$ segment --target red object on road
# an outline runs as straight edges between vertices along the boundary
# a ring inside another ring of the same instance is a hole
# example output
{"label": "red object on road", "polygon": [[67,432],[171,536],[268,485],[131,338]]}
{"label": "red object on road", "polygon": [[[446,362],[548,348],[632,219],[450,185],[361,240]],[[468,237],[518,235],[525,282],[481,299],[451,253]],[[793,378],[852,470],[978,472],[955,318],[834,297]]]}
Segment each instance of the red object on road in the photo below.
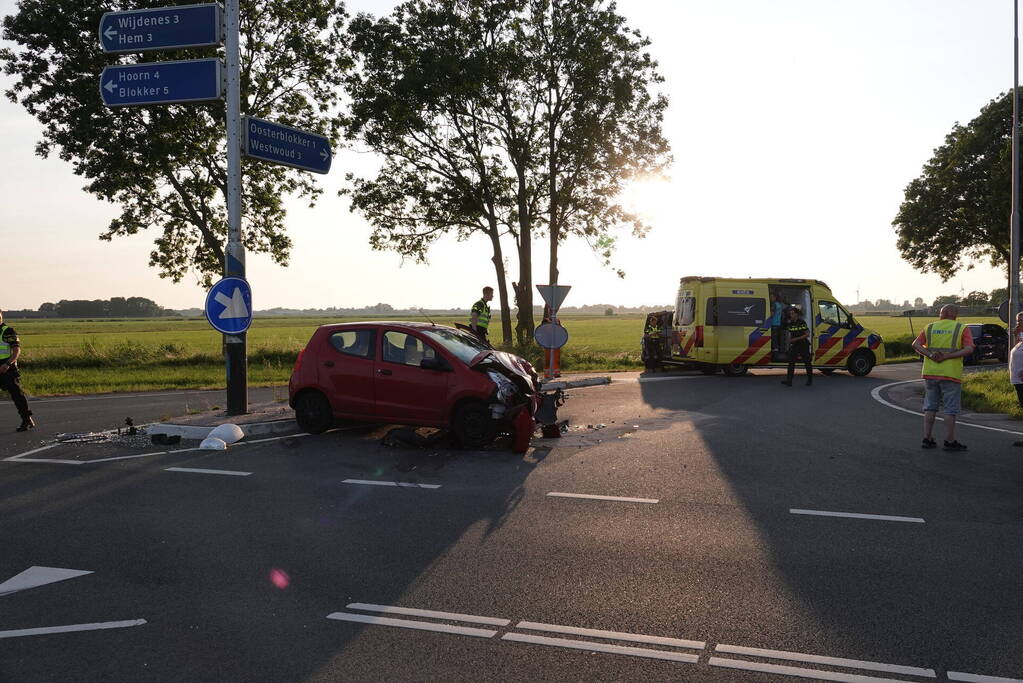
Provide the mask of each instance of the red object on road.
{"label": "red object on road", "polygon": [[472,335],[450,327],[418,322],[374,322],[330,324],[317,328],[296,362],[289,384],[289,403],[301,428],[310,433],[320,433],[331,427],[336,419],[445,428],[450,428],[454,439],[466,447],[479,447],[490,443],[501,431],[513,432],[512,421],[519,406],[531,422],[539,390],[535,369],[522,357],[492,349]]}
{"label": "red object on road", "polygon": [[527,409],[524,406],[512,419],[513,432],[512,430],[512,451],[515,453],[523,453],[527,452],[533,435],[536,429],[536,425],[532,417]]}

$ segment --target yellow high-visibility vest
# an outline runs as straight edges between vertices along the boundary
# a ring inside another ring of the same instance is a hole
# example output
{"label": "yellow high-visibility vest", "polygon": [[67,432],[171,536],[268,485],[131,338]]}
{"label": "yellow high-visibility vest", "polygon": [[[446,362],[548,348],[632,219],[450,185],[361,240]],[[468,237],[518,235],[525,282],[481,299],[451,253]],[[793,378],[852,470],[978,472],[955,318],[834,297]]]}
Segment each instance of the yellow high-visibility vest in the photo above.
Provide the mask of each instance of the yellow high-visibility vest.
{"label": "yellow high-visibility vest", "polygon": [[[963,324],[955,321],[946,319],[930,323],[925,329],[924,335],[927,349],[931,351],[953,352],[962,349],[961,341]],[[961,381],[963,370],[963,357],[952,358],[937,362],[925,356],[922,376],[946,377],[954,380]]]}

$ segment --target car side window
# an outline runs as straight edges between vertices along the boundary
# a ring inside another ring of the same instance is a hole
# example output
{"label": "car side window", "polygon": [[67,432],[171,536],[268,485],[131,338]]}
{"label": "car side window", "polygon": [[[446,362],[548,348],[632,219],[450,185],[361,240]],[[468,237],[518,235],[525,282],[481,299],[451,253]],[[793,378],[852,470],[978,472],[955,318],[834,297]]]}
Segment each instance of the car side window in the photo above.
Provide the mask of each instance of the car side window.
{"label": "car side window", "polygon": [[417,337],[396,331],[386,331],[383,338],[383,360],[387,362],[419,367],[424,359],[437,359],[437,354],[434,348]]}
{"label": "car side window", "polygon": [[837,326],[841,324],[840,314],[840,310],[835,303],[827,301],[819,301],[819,307],[821,322],[824,324]]}
{"label": "car side window", "polygon": [[373,359],[375,355],[374,350],[376,331],[367,329],[365,330],[347,330],[331,334],[330,343],[335,350],[343,354],[368,359]]}

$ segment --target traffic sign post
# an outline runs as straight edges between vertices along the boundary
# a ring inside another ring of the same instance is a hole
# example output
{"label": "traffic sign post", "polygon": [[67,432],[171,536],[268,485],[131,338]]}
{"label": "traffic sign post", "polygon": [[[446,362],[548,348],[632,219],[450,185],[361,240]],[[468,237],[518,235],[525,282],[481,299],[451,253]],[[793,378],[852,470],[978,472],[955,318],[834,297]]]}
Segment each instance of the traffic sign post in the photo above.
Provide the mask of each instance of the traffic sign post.
{"label": "traffic sign post", "polygon": [[211,101],[220,99],[223,95],[220,59],[205,59],[108,66],[103,69],[100,82],[100,91],[104,104],[109,107],[140,106]]}
{"label": "traffic sign post", "polygon": [[328,173],[331,165],[332,155],[329,139],[324,136],[276,123],[252,117],[242,117],[244,136],[243,152],[245,156],[322,174]]}
{"label": "traffic sign post", "polygon": [[[245,251],[241,227],[241,195],[242,187],[241,154],[240,67],[240,47],[239,43],[240,21],[240,0],[225,0],[226,25],[225,48],[227,79],[226,113],[227,161],[227,202],[228,240],[225,252],[225,277],[245,278]],[[244,332],[236,335],[225,334],[224,340],[227,392],[227,414],[232,415],[247,414],[247,341]]]}
{"label": "traffic sign post", "polygon": [[251,288],[246,280],[236,277],[226,277],[216,283],[210,290],[207,296],[205,306],[205,315],[213,328],[226,335],[239,335],[247,331],[252,322],[252,299]]}
{"label": "traffic sign post", "polygon": [[535,285],[541,296],[550,309],[550,317],[551,323],[541,325],[533,334],[538,344],[546,348],[544,378],[550,379],[560,375],[560,348],[568,341],[568,333],[560,324],[557,319],[557,314],[571,287],[570,285]]}
{"label": "traffic sign post", "polygon": [[178,49],[219,45],[223,39],[223,20],[221,6],[215,3],[125,11],[105,12],[99,23],[99,40],[104,53],[120,53]]}

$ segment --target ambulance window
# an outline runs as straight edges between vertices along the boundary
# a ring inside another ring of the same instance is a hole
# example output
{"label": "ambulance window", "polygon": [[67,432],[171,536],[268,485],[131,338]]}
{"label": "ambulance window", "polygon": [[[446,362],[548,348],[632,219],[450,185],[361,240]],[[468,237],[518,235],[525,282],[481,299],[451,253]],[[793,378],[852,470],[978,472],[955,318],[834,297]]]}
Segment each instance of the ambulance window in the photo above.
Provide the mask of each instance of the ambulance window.
{"label": "ambulance window", "polygon": [[680,296],[677,303],[675,324],[685,326],[693,324],[695,317],[695,298],[691,296]]}
{"label": "ambulance window", "polygon": [[849,326],[849,318],[847,313],[834,302],[820,301],[819,306],[820,310],[821,324],[831,325],[845,327]]}
{"label": "ambulance window", "polygon": [[766,308],[765,300],[761,298],[741,297],[712,297],[708,299],[706,325],[735,326],[752,326],[764,324]]}

